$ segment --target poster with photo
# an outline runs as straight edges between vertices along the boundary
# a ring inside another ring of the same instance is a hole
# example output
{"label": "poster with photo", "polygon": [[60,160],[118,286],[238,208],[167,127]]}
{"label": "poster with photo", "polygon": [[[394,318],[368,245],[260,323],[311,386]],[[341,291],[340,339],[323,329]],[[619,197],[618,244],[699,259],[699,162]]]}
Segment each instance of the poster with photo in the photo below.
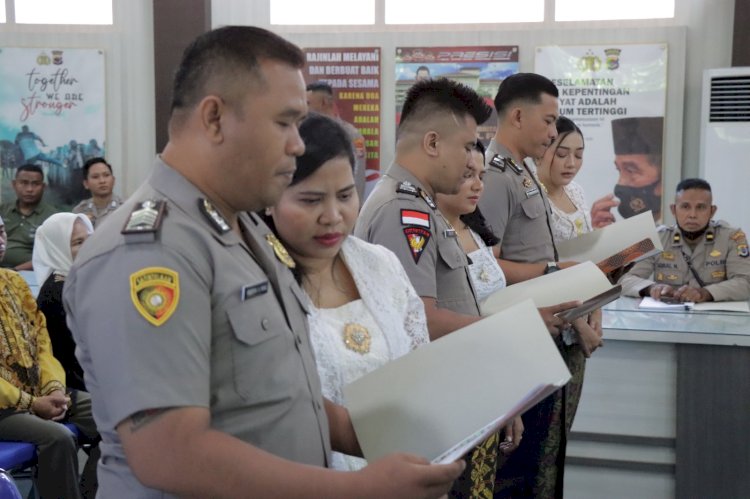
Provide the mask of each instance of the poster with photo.
{"label": "poster with photo", "polygon": [[593,223],[596,228],[611,213],[617,221],[651,209],[657,221],[662,219],[662,179],[667,80],[667,44],[613,44],[586,46],[550,46],[537,48],[534,71],[551,79],[559,89],[559,113],[571,119],[582,129],[585,143],[582,169],[575,179],[583,188],[592,213]]}
{"label": "poster with photo", "polygon": [[380,49],[372,47],[339,48],[305,48],[306,64],[303,72],[306,83],[326,82],[333,90],[333,113],[345,122],[353,126],[361,136],[354,139],[354,147],[358,162],[366,160],[366,178],[367,184],[366,193],[370,191],[380,176],[380,84],[381,80]]}
{"label": "poster with photo", "polygon": [[[519,71],[518,46],[465,46],[463,47],[397,47],[396,52],[395,76],[396,80],[396,121],[399,122],[405,96],[408,90],[415,82],[425,78],[433,78],[444,77],[464,84],[472,88],[494,108],[493,101],[500,83],[507,77]],[[486,145],[494,135],[497,124],[497,115],[493,112],[492,118],[479,127],[479,136]]]}
{"label": "poster with photo", "polygon": [[0,166],[2,170],[0,200],[4,202],[16,199],[11,184],[15,168],[23,164],[32,163],[42,167],[47,185],[44,196],[45,202],[64,208],[69,208],[88,196],[82,185],[82,165],[88,158],[106,155],[105,56],[101,49],[43,48],[0,48]]}

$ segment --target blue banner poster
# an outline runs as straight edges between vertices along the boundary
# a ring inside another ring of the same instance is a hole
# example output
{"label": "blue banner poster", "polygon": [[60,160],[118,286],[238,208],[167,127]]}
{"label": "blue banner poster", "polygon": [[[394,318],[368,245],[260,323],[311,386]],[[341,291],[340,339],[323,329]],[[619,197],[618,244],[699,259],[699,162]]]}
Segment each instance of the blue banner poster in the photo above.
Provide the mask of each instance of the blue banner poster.
{"label": "blue banner poster", "polygon": [[11,184],[16,168],[22,164],[31,163],[41,166],[44,172],[46,185],[44,197],[46,202],[66,209],[88,196],[82,185],[82,165],[88,158],[106,155],[105,60],[103,51],[96,49],[42,48],[0,48],[0,164],[2,175],[0,201],[4,202],[16,199]]}

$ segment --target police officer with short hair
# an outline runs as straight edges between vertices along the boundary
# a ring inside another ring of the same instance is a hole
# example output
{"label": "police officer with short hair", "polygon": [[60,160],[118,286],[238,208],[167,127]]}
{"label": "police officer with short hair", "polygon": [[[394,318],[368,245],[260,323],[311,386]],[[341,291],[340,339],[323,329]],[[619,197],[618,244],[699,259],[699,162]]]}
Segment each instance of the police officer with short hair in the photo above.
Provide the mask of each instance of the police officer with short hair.
{"label": "police officer with short hair", "polygon": [[301,67],[305,57],[299,48],[266,30],[250,27],[228,26],[201,35],[188,47],[175,77],[169,141],[145,184],[93,236],[82,249],[67,280],[64,295],[69,325],[75,337],[103,440],[99,477],[101,497],[236,497],[243,494],[264,497],[437,497],[445,493],[463,468],[461,462],[435,466],[416,456],[395,455],[384,458],[353,474],[324,470],[331,448],[351,454],[361,453],[346,409],[323,400],[306,323],[307,302],[288,269],[295,263],[267,226],[253,213],[276,203],[295,172],[295,158],[305,150],[297,129],[307,110]]}
{"label": "police officer with short hair", "polygon": [[740,301],[750,299],[750,253],[745,233],[740,229],[731,227],[725,221],[712,221],[717,208],[713,203],[710,184],[702,179],[692,178],[681,181],[677,186],[675,200],[670,209],[676,220],[676,224],[670,227],[660,227],[659,234],[664,249],[661,253],[638,262],[620,279],[624,294],[632,296],[650,296],[656,299],[668,297],[684,302],[727,301]]}

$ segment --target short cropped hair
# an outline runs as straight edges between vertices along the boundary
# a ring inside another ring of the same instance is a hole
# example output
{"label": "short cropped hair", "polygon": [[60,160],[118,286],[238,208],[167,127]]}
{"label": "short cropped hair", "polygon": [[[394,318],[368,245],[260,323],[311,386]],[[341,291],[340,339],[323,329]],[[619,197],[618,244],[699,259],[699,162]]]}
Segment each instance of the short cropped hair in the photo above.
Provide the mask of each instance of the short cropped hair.
{"label": "short cropped hair", "polygon": [[112,168],[110,164],[102,157],[93,157],[86,161],[82,167],[84,180],[88,178],[89,171],[91,167],[95,164],[101,163],[106,165],[111,174],[112,172]]}
{"label": "short cropped hair", "polygon": [[461,118],[472,116],[478,125],[484,123],[491,115],[492,109],[474,90],[467,86],[445,78],[425,80],[416,83],[408,90],[403,106],[400,123],[397,132],[397,137],[411,123],[417,123],[436,113],[451,113]]}
{"label": "short cropped hair", "polygon": [[17,178],[20,173],[26,171],[24,172],[29,172],[38,173],[44,177],[43,169],[38,165],[30,163],[26,163],[16,168],[15,178]]}
{"label": "short cropped hair", "polygon": [[522,101],[537,104],[541,102],[542,94],[547,94],[553,97],[557,98],[559,95],[558,89],[552,81],[541,75],[533,73],[518,73],[508,77],[501,82],[494,100],[495,109],[499,115],[503,114],[510,106],[513,102]]}
{"label": "short cropped hair", "polygon": [[299,47],[271,32],[264,29],[250,26],[227,26],[210,31],[199,36],[186,48],[174,79],[171,112],[181,109],[189,109],[195,106],[205,95],[209,81],[215,78],[219,81],[230,79],[240,71],[252,74],[262,81],[258,66],[262,60],[272,60],[284,62],[295,68],[300,69],[304,66],[305,56]]}
{"label": "short cropped hair", "polygon": [[676,188],[676,193],[678,193],[690,189],[696,189],[703,190],[711,192],[711,187],[709,183],[705,180],[698,178],[689,178],[683,180],[679,182]]}
{"label": "short cropped hair", "polygon": [[328,83],[324,81],[318,81],[308,84],[306,87],[306,91],[322,92],[332,97],[334,95],[332,86]]}

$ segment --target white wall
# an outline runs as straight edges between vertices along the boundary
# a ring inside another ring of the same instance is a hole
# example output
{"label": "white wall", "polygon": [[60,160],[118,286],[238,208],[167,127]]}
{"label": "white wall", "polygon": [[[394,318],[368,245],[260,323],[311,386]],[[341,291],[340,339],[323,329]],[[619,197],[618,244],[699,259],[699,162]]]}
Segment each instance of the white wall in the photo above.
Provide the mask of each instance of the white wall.
{"label": "white wall", "polygon": [[[667,20],[557,23],[553,21],[553,0],[546,0],[546,21],[542,23],[512,24],[405,26],[384,26],[382,1],[377,1],[376,26],[270,26],[270,8],[267,0],[249,2],[242,0],[213,0],[212,21],[214,27],[229,24],[249,24],[269,28],[303,47],[378,46],[382,48],[381,129],[381,168],[385,168],[393,158],[395,127],[387,125],[395,122],[394,109],[395,91],[394,72],[395,47],[400,46],[439,46],[462,45],[519,45],[521,71],[533,71],[535,47],[556,44],[564,45],[623,43],[646,43],[667,42],[669,49],[664,188],[666,197],[682,177],[699,175],[700,104],[703,69],[730,66],[734,11],[734,0],[676,0],[675,18]],[[451,8],[455,8],[457,2],[450,2]]]}
{"label": "white wall", "polygon": [[113,0],[114,25],[110,26],[21,25],[15,24],[0,25],[0,47],[42,47],[97,48],[105,51],[106,81],[106,139],[108,160],[112,163],[117,180],[116,191],[126,195],[132,192],[142,180],[152,163],[155,152],[154,113],[153,27],[151,0]]}

